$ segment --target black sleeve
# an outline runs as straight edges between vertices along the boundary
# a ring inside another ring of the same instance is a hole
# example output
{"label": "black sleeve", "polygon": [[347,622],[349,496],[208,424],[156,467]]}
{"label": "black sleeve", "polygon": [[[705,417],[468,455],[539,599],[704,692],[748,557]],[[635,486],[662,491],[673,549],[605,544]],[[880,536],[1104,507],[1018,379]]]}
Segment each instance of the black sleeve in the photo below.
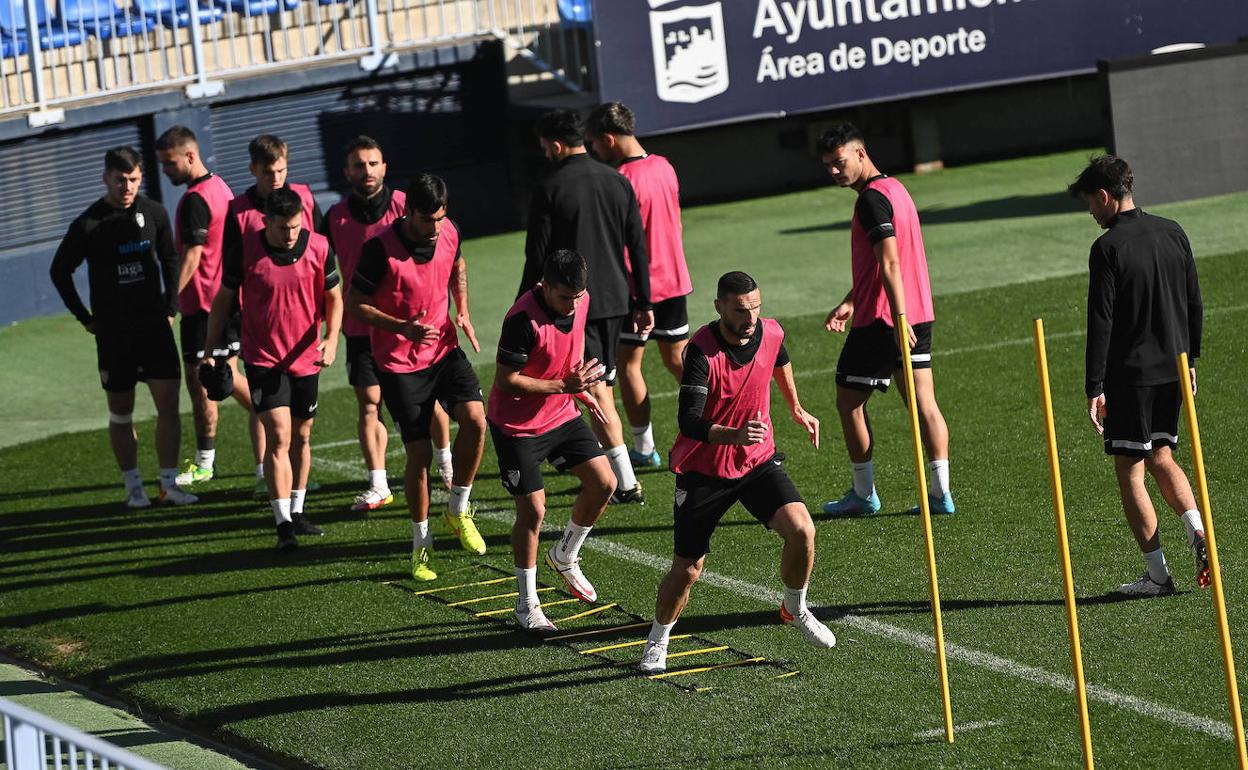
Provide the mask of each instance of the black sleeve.
{"label": "black sleeve", "polygon": [[648,246],[637,199],[630,181],[621,176],[621,181],[628,200],[628,212],[625,224],[625,244],[628,250],[635,295],[634,301],[635,309],[646,310],[652,309],[650,287],[650,258],[648,252]]}
{"label": "black sleeve", "polygon": [[328,247],[324,265],[325,280],[324,285],[324,291],[328,291],[341,284],[341,277],[339,272],[336,255],[332,247]]}
{"label": "black sleeve", "polygon": [[855,210],[858,220],[873,245],[887,238],[895,236],[893,221],[893,210],[890,201],[878,190],[868,188],[860,194],[855,205]]}
{"label": "black sleeve", "polygon": [[177,314],[178,306],[178,285],[180,277],[180,257],[176,250],[172,227],[167,211],[162,205],[156,204],[151,209],[156,222],[156,254],[159,261],[166,304],[167,315],[171,317]]}
{"label": "black sleeve", "polygon": [[1085,391],[1088,399],[1102,394],[1107,363],[1116,294],[1116,278],[1111,265],[1100,244],[1096,242],[1091,249],[1089,260],[1089,283],[1087,313],[1087,338],[1085,358]]}
{"label": "black sleeve", "polygon": [[1188,308],[1189,364],[1200,356],[1203,331],[1203,303],[1200,291],[1196,265],[1188,239],[1184,235],[1183,240],[1187,258],[1187,302]]}
{"label": "black sleeve", "polygon": [[709,433],[712,423],[702,417],[708,395],[709,371],[709,364],[705,355],[695,344],[691,343],[686,346],[684,357],[684,367],[679,394],[678,413],[678,423],[680,432],[688,438],[705,442],[709,441]]}
{"label": "black sleeve", "polygon": [[352,278],[350,289],[356,291],[365,296],[371,296],[376,290],[378,285],[385,277],[388,271],[388,260],[383,246],[378,238],[372,238],[365,243],[361,251],[361,255]]}
{"label": "black sleeve", "polygon": [[82,301],[73,281],[73,273],[85,259],[86,253],[85,235],[81,218],[77,219],[70,225],[53,258],[49,272],[53,284],[69,312],[81,323],[85,325],[91,322],[92,316]]}
{"label": "black sleeve", "polygon": [[789,364],[791,360],[787,349],[782,343],[777,356],[775,368],[779,368]]}
{"label": "black sleeve", "polygon": [[525,249],[525,262],[519,287],[516,295],[517,299],[541,280],[546,255],[551,235],[551,223],[549,199],[545,187],[539,185],[532,195]]}
{"label": "black sleeve", "polygon": [[[244,277],[242,236],[235,221],[235,229],[238,234],[235,244],[231,247],[228,241],[222,253],[222,285],[236,291],[242,284]],[[230,225],[236,219],[232,214],[227,217],[226,230],[228,234]]]}
{"label": "black sleeve", "polygon": [[181,219],[181,238],[184,246],[202,245],[206,243],[208,238],[208,232],[211,221],[211,212],[204,198],[198,192],[189,192],[184,195],[180,203]]}
{"label": "black sleeve", "polygon": [[320,234],[325,235],[328,227],[322,211],[314,197],[312,211],[313,215],[312,230]]}
{"label": "black sleeve", "polygon": [[536,341],[532,324],[527,314],[523,312],[516,312],[504,320],[500,335],[496,357],[496,362],[500,365],[520,370],[528,361],[529,353]]}

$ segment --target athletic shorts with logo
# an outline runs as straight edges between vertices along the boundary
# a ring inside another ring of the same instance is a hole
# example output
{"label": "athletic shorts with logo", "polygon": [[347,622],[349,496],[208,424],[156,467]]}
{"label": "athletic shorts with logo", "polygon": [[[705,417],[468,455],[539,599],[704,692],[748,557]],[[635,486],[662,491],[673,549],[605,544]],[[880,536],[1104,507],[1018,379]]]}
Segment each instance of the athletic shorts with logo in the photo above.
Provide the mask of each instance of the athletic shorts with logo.
{"label": "athletic shorts with logo", "polygon": [[353,387],[369,387],[381,385],[376,364],[372,354],[371,338],[367,336],[346,336],[346,366],[348,377],[348,383]]}
{"label": "athletic shorts with logo", "polygon": [[545,488],[541,470],[541,463],[548,460],[555,469],[561,472],[578,466],[597,457],[603,456],[603,452],[595,436],[583,419],[578,416],[541,435],[528,437],[511,436],[493,424],[489,425],[498,460],[502,485],[513,496],[527,495]]}
{"label": "athletic shorts with logo", "polygon": [[710,540],[722,517],[738,502],[765,527],[782,506],[792,503],[804,503],[802,496],[782,467],[784,455],[778,453],[739,479],[724,479],[696,473],[677,474],[676,478],[673,510],[674,520],[674,552],[677,557],[696,560],[710,552]]}
{"label": "athletic shorts with logo", "polygon": [[172,328],[166,321],[159,319],[151,323],[122,331],[97,330],[95,338],[99,373],[103,390],[110,392],[129,392],[141,381],[181,379],[181,367]]}
{"label": "athletic shorts with logo", "polygon": [[[195,361],[205,356],[204,346],[207,340],[209,313],[200,312],[190,315],[184,315],[180,322],[180,339],[183,361]],[[228,319],[219,348],[212,352],[213,357],[229,357],[238,355],[241,347],[241,312],[235,311]]]}
{"label": "athletic shorts with logo", "polygon": [[1178,430],[1182,400],[1179,382],[1135,387],[1116,387],[1107,385],[1105,392],[1104,446],[1106,454],[1151,458],[1154,449],[1164,446],[1177,448]]}
{"label": "athletic shorts with logo", "polygon": [[247,365],[245,369],[248,383],[251,389],[251,401],[257,413],[265,412],[280,407],[289,407],[292,419],[307,420],[315,417],[318,404],[319,372],[301,377],[294,376],[281,369]]}
{"label": "athletic shorts with logo", "polygon": [[654,327],[646,336],[633,333],[627,325],[620,337],[620,345],[643,346],[648,339],[663,342],[673,342],[688,339],[690,330],[687,309],[687,296],[678,296],[659,302],[653,306],[655,322]]}
{"label": "athletic shorts with logo", "polygon": [[449,415],[456,404],[483,400],[479,382],[462,348],[455,347],[431,367],[412,373],[395,373],[378,370],[378,376],[384,402],[394,421],[400,429],[404,444],[430,438],[430,425],[435,401],[441,402]]}
{"label": "athletic shorts with logo", "polygon": [[595,359],[607,369],[602,381],[609,386],[613,386],[616,379],[616,366],[617,348],[621,334],[629,320],[629,316],[617,316],[613,317],[587,320],[585,326],[584,362]]}
{"label": "athletic shorts with logo", "polygon": [[[837,365],[836,384],[850,389],[887,391],[893,375],[902,368],[901,353],[896,341],[894,329],[883,321],[878,320],[867,326],[850,328]],[[911,351],[911,364],[914,369],[931,368],[932,352],[932,333],[933,321],[912,325],[917,340]]]}

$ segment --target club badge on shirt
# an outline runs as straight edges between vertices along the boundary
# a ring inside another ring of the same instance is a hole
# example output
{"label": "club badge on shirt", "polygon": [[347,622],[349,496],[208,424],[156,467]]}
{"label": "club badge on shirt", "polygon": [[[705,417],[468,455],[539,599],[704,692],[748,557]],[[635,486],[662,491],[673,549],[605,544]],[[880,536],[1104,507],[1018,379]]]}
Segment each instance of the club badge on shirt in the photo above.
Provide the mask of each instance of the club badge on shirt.
{"label": "club badge on shirt", "polygon": [[134,216],[134,220],[136,224],[139,228],[143,228],[146,222],[144,214],[141,212],[136,212]]}

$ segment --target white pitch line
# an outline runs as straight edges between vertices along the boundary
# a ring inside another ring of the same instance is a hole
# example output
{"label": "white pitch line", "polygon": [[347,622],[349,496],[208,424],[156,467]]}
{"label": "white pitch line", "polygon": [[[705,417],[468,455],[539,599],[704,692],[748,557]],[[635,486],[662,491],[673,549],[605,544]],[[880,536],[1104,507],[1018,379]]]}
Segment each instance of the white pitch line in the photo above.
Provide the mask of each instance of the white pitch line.
{"label": "white pitch line", "polygon": [[[1204,733],[1229,742],[1232,734],[1230,724],[1196,715],[1142,698],[1121,693],[1102,686],[1089,684],[1086,691],[1090,699],[1122,708],[1194,732]],[[1074,692],[1074,681],[1069,677],[989,653],[946,642],[946,654],[950,659],[1007,676],[1070,693]],[[935,641],[931,636],[853,614],[846,614],[833,621],[860,631],[934,653]],[[671,560],[609,540],[590,537],[583,547],[665,573],[670,567]],[[782,598],[782,592],[707,570],[702,572],[700,581],[770,605],[778,605]],[[499,510],[479,510],[476,515],[480,518],[510,524],[514,516]],[[556,526],[544,524],[543,529],[558,531]]]}
{"label": "white pitch line", "polygon": [[[999,726],[1003,723],[998,720],[985,720],[987,721],[972,722],[954,726],[954,734],[962,734],[971,731]],[[942,727],[913,733],[913,737],[923,739],[935,738],[944,736],[946,730]]]}

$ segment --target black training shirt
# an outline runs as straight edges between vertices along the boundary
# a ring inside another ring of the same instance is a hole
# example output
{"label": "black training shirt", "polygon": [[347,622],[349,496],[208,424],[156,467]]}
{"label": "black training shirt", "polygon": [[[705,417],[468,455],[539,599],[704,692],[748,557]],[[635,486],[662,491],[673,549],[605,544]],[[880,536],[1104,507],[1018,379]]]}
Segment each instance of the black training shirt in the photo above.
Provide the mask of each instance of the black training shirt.
{"label": "black training shirt", "polygon": [[[268,242],[263,230],[259,235],[268,257],[277,264],[283,266],[293,265],[304,256],[310,241],[310,232],[303,228],[293,248],[287,250],[274,247]],[[222,273],[222,286],[235,291],[243,285],[245,273],[241,249],[223,254]],[[327,251],[324,268],[324,282],[323,291],[328,291],[340,283],[336,256],[331,246]]]}
{"label": "black training shirt", "polygon": [[539,306],[546,315],[547,319],[531,319],[525,310],[513,314],[504,320],[499,340],[496,358],[498,364],[519,370],[524,367],[537,340],[531,321],[541,322],[545,320],[550,320],[559,332],[565,334],[572,333],[576,315],[558,316],[547,306],[541,289],[536,287],[531,290]]}
{"label": "black training shirt", "polygon": [[[355,290],[366,296],[371,296],[389,272],[389,255],[379,235],[367,240],[362,249],[360,259],[352,279],[350,289]],[[418,244],[408,239],[404,234],[402,227],[405,216],[394,223],[395,231],[400,242],[404,247],[406,255],[392,255],[402,259],[412,259],[418,264],[423,264],[432,260],[436,250],[436,244]],[[453,260],[462,259],[462,250],[458,246]],[[446,226],[454,227],[453,223],[448,219]]]}
{"label": "black training shirt", "polygon": [[[68,310],[83,324],[94,321],[98,331],[130,328],[137,324],[176,315],[179,260],[168,215],[163,206],[139,194],[134,203],[126,209],[117,209],[100,199],[72,222],[51,263],[50,272],[52,281]],[[91,311],[85,307],[73,283],[73,273],[83,261],[87,261]]]}
{"label": "black training shirt", "polygon": [[[526,259],[517,298],[541,280],[545,259],[557,249],[571,249],[580,253],[588,264],[590,302],[588,319],[593,320],[627,315],[632,309],[651,309],[648,251],[638,203],[630,181],[617,171],[585,154],[576,154],[565,159],[539,183],[532,196],[525,250]],[[625,247],[628,252],[635,289],[631,297],[624,259]]]}
{"label": "black training shirt", "polygon": [[[870,242],[876,244],[889,237],[896,236],[893,221],[894,212],[891,203],[883,193],[873,188],[864,188],[860,193],[855,204],[855,213]],[[885,178],[885,175],[878,175],[867,182]]]}
{"label": "black training shirt", "polygon": [[[684,368],[679,395],[678,422],[680,432],[687,437],[700,441],[708,441],[712,423],[702,417],[709,391],[709,364],[706,354],[693,342],[689,342],[684,353]],[[763,325],[759,323],[750,339],[745,345],[739,346],[728,344],[721,335],[718,320],[708,325],[722,348],[735,365],[742,366],[752,361],[762,343]],[[783,343],[777,355],[775,369],[790,364],[790,357]]]}
{"label": "black training shirt", "polygon": [[1178,381],[1177,356],[1185,350],[1193,362],[1200,354],[1203,319],[1203,309],[1196,268],[1189,241],[1181,227],[1173,221],[1147,214],[1139,208],[1120,213],[1109,224],[1109,228],[1092,246],[1089,259],[1088,330],[1085,365],[1087,397],[1092,398],[1102,393],[1106,386],[1131,387],[1155,385]]}
{"label": "black training shirt", "polygon": [[[211,220],[211,211],[205,199],[196,191],[190,190],[182,196],[178,206],[181,241],[184,247],[206,244]],[[188,183],[188,188],[201,183],[212,176],[211,172]]]}

